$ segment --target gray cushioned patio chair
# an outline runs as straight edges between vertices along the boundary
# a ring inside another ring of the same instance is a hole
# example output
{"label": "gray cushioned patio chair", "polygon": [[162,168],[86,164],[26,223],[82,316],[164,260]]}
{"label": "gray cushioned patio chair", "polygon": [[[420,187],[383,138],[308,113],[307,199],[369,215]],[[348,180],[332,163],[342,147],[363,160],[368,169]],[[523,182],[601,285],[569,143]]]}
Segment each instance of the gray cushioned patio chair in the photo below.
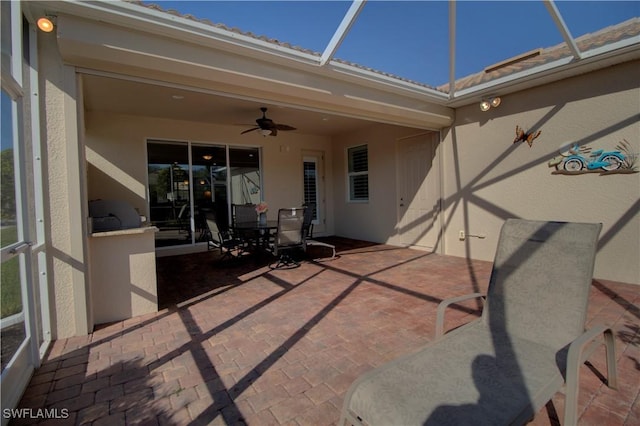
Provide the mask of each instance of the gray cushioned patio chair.
{"label": "gray cushioned patio chair", "polygon": [[[577,399],[579,367],[599,345],[605,344],[609,387],[615,388],[617,384],[613,334],[610,328],[598,325],[585,332],[584,327],[598,236],[602,224],[543,222],[510,219],[505,222],[501,231],[485,304],[481,317],[442,336],[445,309],[465,298],[460,297],[444,301],[438,308],[435,340],[415,353],[390,362],[367,373],[356,380],[346,394],[340,424],[397,425],[505,425],[526,423],[566,384],[564,425],[574,425],[577,420]],[[481,296],[475,293],[466,298]]]}
{"label": "gray cushioned patio chair", "polygon": [[233,234],[226,224],[221,224],[217,219],[214,213],[210,212],[205,212],[205,219],[207,227],[205,239],[207,240],[209,251],[216,248],[220,250],[221,256],[220,260],[228,258],[233,259],[238,258],[246,248],[246,243],[241,239],[233,235]]}
{"label": "gray cushioned patio chair", "polygon": [[302,231],[304,244],[304,248],[305,252],[308,246],[318,246],[327,248],[332,251],[332,255],[331,259],[334,259],[336,256],[336,250],[334,245],[324,242],[318,241],[313,239],[313,220],[316,207],[315,203],[304,204],[306,208],[304,215],[303,226]]}
{"label": "gray cushioned patio chair", "polygon": [[304,243],[302,231],[304,219],[304,215],[306,208],[283,208],[278,210],[278,221],[277,230],[272,243],[270,243],[270,249],[273,255],[277,257],[277,261],[268,265],[272,269],[286,269],[298,267],[299,263],[291,257],[290,252],[297,249],[303,249]]}
{"label": "gray cushioned patio chair", "polygon": [[233,219],[234,223],[253,222],[257,222],[258,218],[258,215],[256,211],[256,204],[233,204],[232,209]]}

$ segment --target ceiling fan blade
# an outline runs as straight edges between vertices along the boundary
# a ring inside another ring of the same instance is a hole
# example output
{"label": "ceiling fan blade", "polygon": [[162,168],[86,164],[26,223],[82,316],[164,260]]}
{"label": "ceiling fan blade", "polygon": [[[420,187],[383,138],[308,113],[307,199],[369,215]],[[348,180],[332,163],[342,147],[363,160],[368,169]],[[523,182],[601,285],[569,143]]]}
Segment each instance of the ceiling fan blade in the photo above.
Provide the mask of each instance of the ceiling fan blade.
{"label": "ceiling fan blade", "polygon": [[[282,124],[277,124],[271,119],[266,117],[266,113],[267,109],[266,107],[259,108],[262,112],[262,117],[255,120],[257,125],[258,126],[246,130],[240,133],[243,134],[257,130],[261,130],[264,135],[276,136],[279,130],[286,131],[297,130],[296,128],[288,125]],[[271,133],[267,133],[268,130]]]}
{"label": "ceiling fan blade", "polygon": [[279,130],[285,131],[296,130],[296,128],[288,125],[280,124],[276,124],[275,127]]}
{"label": "ceiling fan blade", "polygon": [[254,127],[256,128],[253,128],[246,130],[240,133],[243,134],[253,131],[261,129],[258,127]]}

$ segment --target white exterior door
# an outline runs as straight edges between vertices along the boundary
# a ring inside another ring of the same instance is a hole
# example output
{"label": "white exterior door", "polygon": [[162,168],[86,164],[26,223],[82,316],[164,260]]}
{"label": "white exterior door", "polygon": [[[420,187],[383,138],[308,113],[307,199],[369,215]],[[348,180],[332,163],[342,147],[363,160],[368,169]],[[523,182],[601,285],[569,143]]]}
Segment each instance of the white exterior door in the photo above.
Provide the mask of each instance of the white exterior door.
{"label": "white exterior door", "polygon": [[440,212],[440,182],[437,152],[438,134],[433,132],[402,139],[396,142],[397,157],[397,181],[398,207],[397,240],[401,245],[434,250],[436,246],[440,228],[438,217]]}
{"label": "white exterior door", "polygon": [[324,154],[319,151],[303,151],[303,178],[304,192],[303,197],[305,204],[316,204],[316,211],[313,220],[313,231],[314,235],[322,235],[325,231],[325,206],[324,183]]}

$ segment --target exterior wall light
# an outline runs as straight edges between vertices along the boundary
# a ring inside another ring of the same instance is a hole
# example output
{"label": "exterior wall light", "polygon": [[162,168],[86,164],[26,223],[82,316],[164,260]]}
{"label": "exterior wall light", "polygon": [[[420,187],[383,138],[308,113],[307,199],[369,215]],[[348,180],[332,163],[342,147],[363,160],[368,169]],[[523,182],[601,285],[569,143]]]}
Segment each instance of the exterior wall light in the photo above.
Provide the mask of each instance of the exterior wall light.
{"label": "exterior wall light", "polygon": [[52,32],[54,29],[54,24],[52,20],[48,17],[42,17],[37,20],[37,25],[40,30],[47,33]]}
{"label": "exterior wall light", "polygon": [[491,97],[493,98],[486,99],[481,101],[480,106],[481,111],[485,112],[489,110],[489,109],[493,107],[494,108],[498,107],[501,103],[501,98],[499,97]]}

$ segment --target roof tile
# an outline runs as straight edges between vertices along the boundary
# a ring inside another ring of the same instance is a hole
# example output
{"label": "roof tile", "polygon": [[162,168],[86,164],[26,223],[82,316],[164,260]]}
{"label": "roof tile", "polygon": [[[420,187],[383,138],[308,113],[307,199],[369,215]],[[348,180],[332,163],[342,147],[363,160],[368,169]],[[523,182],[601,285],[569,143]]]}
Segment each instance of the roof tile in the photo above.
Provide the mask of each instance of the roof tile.
{"label": "roof tile", "polygon": [[[571,56],[571,51],[564,42],[555,46],[543,49],[539,55],[514,62],[490,71],[484,71],[458,79],[455,83],[456,90],[465,89],[552,62],[565,57]],[[640,32],[640,18],[636,17],[626,21],[580,37],[574,40],[579,50],[583,52],[632,37],[638,36]],[[173,9],[165,9],[157,4],[147,3],[140,0],[124,0],[130,3],[136,4],[144,7],[187,19],[258,40],[304,53],[320,57],[321,53],[284,42],[262,35],[256,35],[251,32],[243,31],[235,27],[231,28],[221,23],[214,23],[208,19],[201,19],[189,14],[182,14],[178,11]],[[415,81],[338,58],[333,58],[336,62],[395,79],[446,93],[449,93],[449,83],[435,87]],[[508,63],[513,58],[502,61]]]}
{"label": "roof tile", "polygon": [[[543,49],[539,55],[521,60],[509,65],[488,72],[484,71],[461,78],[455,81],[456,90],[465,89],[500,78],[537,67],[573,55],[567,45],[564,42],[555,46]],[[587,34],[575,39],[576,44],[581,52],[585,52],[606,45],[637,36],[640,34],[640,18],[636,17],[615,25],[607,27],[594,33]],[[448,93],[449,84],[445,84],[437,88]],[[509,62],[508,58],[505,62]]]}

